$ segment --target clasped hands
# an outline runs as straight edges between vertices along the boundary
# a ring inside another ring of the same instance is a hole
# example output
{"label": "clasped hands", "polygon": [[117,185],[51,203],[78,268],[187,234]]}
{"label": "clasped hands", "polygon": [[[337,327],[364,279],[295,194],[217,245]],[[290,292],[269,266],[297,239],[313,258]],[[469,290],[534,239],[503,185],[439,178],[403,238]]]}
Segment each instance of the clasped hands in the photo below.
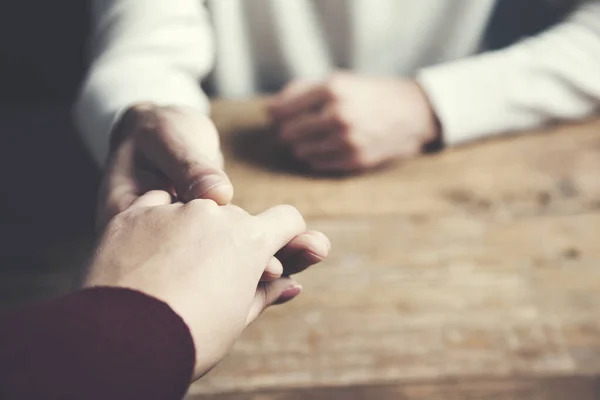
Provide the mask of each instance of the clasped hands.
{"label": "clasped hands", "polygon": [[[324,233],[308,230],[300,212],[290,206],[278,206],[254,216],[231,204],[233,187],[225,172],[216,128],[208,117],[191,108],[138,104],[127,109],[112,131],[112,148],[100,194],[97,219],[103,233],[85,281],[85,286],[123,286],[138,290],[164,301],[187,323],[197,348],[194,379],[203,375],[221,359],[246,327],[268,306],[290,300],[301,292],[301,286],[289,277],[327,258],[331,245]],[[372,78],[340,73],[323,82],[294,82],[269,101],[269,111],[278,128],[277,137],[291,148],[294,155],[316,171],[350,172],[374,167],[392,159],[410,157],[419,153],[422,145],[435,138],[435,120],[423,92],[415,82],[390,78]]]}

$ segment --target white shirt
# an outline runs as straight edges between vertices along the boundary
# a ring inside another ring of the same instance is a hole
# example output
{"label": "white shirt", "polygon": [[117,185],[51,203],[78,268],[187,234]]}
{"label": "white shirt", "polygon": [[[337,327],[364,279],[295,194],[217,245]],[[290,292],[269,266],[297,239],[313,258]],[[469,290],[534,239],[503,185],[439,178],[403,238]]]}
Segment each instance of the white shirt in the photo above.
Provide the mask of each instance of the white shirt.
{"label": "white shirt", "polygon": [[243,97],[278,89],[293,78],[324,78],[336,68],[351,69],[359,73],[416,77],[424,88],[441,122],[446,144],[455,144],[487,135],[531,128],[558,119],[576,119],[594,114],[600,103],[600,0],[583,1],[564,21],[545,32],[502,50],[480,54],[485,31],[496,4],[494,0],[130,0],[94,0],[95,30],[91,46],[93,60],[75,111],[77,122],[87,144],[98,162],[102,163],[107,155],[110,129],[120,112],[132,104],[149,101],[167,105],[187,105],[208,113],[209,103],[199,84],[206,80],[222,97]]}

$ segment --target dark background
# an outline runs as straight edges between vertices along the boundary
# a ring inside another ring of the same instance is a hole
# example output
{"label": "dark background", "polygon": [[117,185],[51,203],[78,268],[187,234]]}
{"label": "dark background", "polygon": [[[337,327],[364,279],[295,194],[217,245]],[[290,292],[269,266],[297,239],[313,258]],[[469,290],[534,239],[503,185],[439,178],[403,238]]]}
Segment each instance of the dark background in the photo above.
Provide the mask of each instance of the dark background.
{"label": "dark background", "polygon": [[85,71],[85,44],[89,30],[87,0],[2,0],[0,4],[0,279],[3,285],[0,291],[0,301],[10,301],[14,298],[34,298],[67,289],[68,281],[60,280],[60,272],[80,264],[89,245],[92,230],[95,193],[99,174],[80,144],[71,124],[70,107]]}

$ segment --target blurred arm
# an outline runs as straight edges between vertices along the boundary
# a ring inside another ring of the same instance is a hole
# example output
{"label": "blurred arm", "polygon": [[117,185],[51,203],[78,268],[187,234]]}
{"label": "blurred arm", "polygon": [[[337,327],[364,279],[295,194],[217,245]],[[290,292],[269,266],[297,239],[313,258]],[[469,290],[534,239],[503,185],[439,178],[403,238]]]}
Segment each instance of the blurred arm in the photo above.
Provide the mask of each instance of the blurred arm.
{"label": "blurred arm", "polygon": [[417,78],[426,92],[441,122],[445,142],[450,145],[502,132],[531,129],[556,120],[573,120],[590,116],[600,108],[600,1],[594,0],[583,4],[562,23],[537,36],[530,38],[505,49],[442,65],[423,69]]}
{"label": "blurred arm", "polygon": [[94,31],[91,45],[92,61],[88,75],[83,84],[75,110],[75,119],[87,145],[98,163],[103,164],[109,149],[109,135],[113,123],[124,109],[136,103],[153,102],[162,105],[178,105],[192,107],[208,113],[209,104],[199,85],[201,80],[209,71],[213,64],[214,50],[213,36],[207,13],[202,0],[94,0],[93,5]]}

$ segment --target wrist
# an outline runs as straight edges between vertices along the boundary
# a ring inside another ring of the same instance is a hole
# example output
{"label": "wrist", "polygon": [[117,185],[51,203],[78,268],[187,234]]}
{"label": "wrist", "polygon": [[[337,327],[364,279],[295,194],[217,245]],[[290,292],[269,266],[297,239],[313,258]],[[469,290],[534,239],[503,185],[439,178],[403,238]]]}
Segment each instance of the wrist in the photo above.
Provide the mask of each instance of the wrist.
{"label": "wrist", "polygon": [[130,137],[138,123],[140,115],[150,112],[154,112],[159,108],[154,103],[148,102],[140,102],[132,105],[126,108],[116,120],[110,133],[109,150],[111,154],[118,149],[122,143]]}

